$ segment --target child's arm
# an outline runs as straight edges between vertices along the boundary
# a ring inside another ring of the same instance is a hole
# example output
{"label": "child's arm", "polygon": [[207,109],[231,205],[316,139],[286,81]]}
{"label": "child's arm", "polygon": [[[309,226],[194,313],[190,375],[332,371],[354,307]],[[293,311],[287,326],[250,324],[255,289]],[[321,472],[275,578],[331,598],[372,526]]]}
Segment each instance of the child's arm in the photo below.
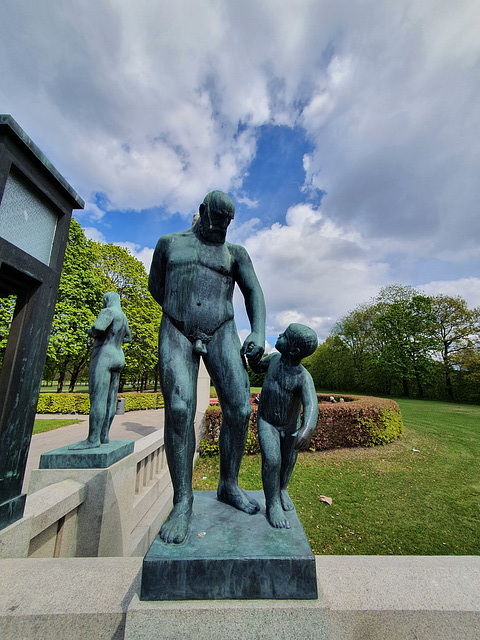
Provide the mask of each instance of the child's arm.
{"label": "child's arm", "polygon": [[303,415],[301,428],[297,431],[294,445],[295,449],[299,450],[308,446],[317,423],[318,415],[318,400],[313,380],[309,372],[305,370],[302,382],[301,395],[302,393]]}
{"label": "child's arm", "polygon": [[261,358],[259,362],[256,362],[254,358],[250,359],[247,353],[248,364],[255,373],[263,373],[267,371],[272,359],[279,354],[273,353]]}

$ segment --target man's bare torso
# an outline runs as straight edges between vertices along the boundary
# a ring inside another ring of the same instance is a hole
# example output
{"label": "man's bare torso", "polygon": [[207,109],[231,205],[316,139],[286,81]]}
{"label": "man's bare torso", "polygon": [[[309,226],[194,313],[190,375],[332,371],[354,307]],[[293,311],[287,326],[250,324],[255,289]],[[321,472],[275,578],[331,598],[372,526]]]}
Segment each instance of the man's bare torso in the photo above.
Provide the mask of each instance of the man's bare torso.
{"label": "man's bare torso", "polygon": [[234,317],[232,299],[234,284],[233,272],[234,264],[230,243],[218,245],[202,243],[191,230],[184,232],[172,234],[164,238],[165,242],[165,293],[162,307],[165,314],[182,326],[182,330],[187,337],[193,337],[198,333],[211,336],[220,325]]}

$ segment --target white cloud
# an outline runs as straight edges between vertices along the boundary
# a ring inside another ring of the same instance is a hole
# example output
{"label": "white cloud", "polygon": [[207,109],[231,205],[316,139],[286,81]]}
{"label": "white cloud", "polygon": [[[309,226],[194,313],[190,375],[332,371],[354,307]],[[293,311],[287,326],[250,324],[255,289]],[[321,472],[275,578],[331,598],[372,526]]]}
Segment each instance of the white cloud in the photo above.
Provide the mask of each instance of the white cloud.
{"label": "white cloud", "polygon": [[431,296],[441,294],[453,297],[460,296],[465,300],[470,308],[480,307],[480,278],[472,277],[470,278],[462,278],[457,280],[445,281],[434,281],[418,286],[422,291]]}
{"label": "white cloud", "polygon": [[94,227],[84,227],[83,230],[86,237],[88,239],[96,241],[96,242],[105,243],[106,241],[104,234],[96,228]]}
{"label": "white cloud", "polygon": [[245,245],[252,259],[266,299],[269,329],[268,335],[280,334],[290,322],[301,322],[316,330],[320,338],[324,339],[337,319],[360,303],[376,294],[379,288],[389,282],[389,269],[379,253],[372,254],[370,246],[366,239],[336,225],[319,211],[308,205],[299,205],[287,211],[287,225],[276,223],[269,228],[262,229],[247,239]]}
{"label": "white cloud", "polygon": [[[160,205],[190,217],[207,191],[216,187],[240,196],[237,200],[251,207],[256,203],[242,184],[257,150],[258,127],[263,124],[303,126],[313,149],[303,157],[306,198],[318,189],[326,190],[321,211],[307,204],[289,208],[286,223],[260,229],[258,217],[232,226],[231,241],[247,243],[266,295],[270,325],[278,333],[290,316],[298,317],[324,335],[339,316],[376,293],[382,285],[410,276],[413,284],[424,281],[419,256],[455,264],[454,286],[443,274],[427,286],[459,287],[477,301],[477,279],[468,277],[480,269],[479,165],[480,155],[480,86],[478,81],[480,13],[476,2],[447,0],[332,2],[325,0],[247,0],[232,2],[178,0],[174,2],[82,0],[59,4],[54,0],[23,0],[10,4],[0,20],[0,97],[4,111],[12,114],[89,205],[83,218],[100,221],[104,207],[139,210]],[[149,264],[151,249],[132,244],[131,250]],[[101,207],[95,193],[105,194]]]}
{"label": "white cloud", "polygon": [[460,251],[474,251],[480,239],[480,218],[472,215],[480,195],[480,188],[476,178],[480,148],[480,137],[472,132],[480,130],[480,113],[473,105],[479,101],[480,86],[475,79],[480,53],[478,34],[480,15],[474,3],[465,1],[455,4],[425,0],[415,3],[362,3],[360,17],[359,4],[343,22],[343,33],[335,42],[335,53],[302,115],[302,122],[314,145],[314,150],[304,160],[308,186],[325,189],[324,211],[337,222],[354,226],[366,234],[399,244],[404,252],[414,254],[421,243],[423,253],[449,259]]}
{"label": "white cloud", "polygon": [[154,248],[142,247],[138,244],[126,241],[128,242],[115,242],[114,244],[121,247],[128,249],[133,256],[144,264],[146,272],[149,273],[154,251]]}
{"label": "white cloud", "polygon": [[[0,25],[0,96],[5,109],[13,114],[87,201],[96,191],[108,194],[110,208],[138,210],[160,205],[189,215],[210,187],[233,191],[241,188],[242,180],[256,151],[256,127],[266,123],[303,125],[315,149],[304,159],[308,186],[327,190],[323,209],[334,221],[354,225],[367,234],[404,240],[413,234],[430,241],[432,251],[447,252],[463,243],[466,250],[476,247],[480,238],[478,162],[480,147],[479,85],[475,78],[480,52],[478,7],[474,1],[421,0],[417,1],[342,3],[314,0],[219,3],[213,0],[165,3],[89,0],[65,3],[59,8],[56,0],[25,0],[10,5]],[[99,219],[102,210],[90,205],[90,215]]]}
{"label": "white cloud", "polygon": [[246,196],[242,197],[237,196],[236,199],[237,203],[245,204],[248,208],[257,208],[259,204],[258,200],[253,200],[247,197]]}
{"label": "white cloud", "polygon": [[[130,253],[144,264],[146,272],[149,273],[154,250],[154,248],[144,247],[138,244],[127,241],[125,242],[114,242],[115,245],[128,249]],[[106,240],[104,234],[94,227],[85,227],[83,230],[85,234],[86,238],[105,244]]]}

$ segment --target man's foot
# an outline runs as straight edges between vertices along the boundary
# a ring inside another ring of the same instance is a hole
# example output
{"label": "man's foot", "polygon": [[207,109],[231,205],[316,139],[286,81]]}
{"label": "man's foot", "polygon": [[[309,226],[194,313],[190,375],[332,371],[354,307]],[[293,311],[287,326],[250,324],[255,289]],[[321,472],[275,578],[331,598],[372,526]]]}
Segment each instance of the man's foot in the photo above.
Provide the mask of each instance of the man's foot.
{"label": "man's foot", "polygon": [[225,483],[220,483],[217,492],[217,499],[249,514],[255,514],[260,510],[260,506],[256,500],[248,497],[247,493],[236,484],[232,485],[228,485]]}
{"label": "man's foot", "polygon": [[294,505],[286,489],[282,490],[281,489],[280,495],[282,507],[284,511],[290,511],[294,510]]}
{"label": "man's foot", "polygon": [[169,543],[179,544],[183,542],[187,536],[189,524],[192,512],[192,503],[191,500],[188,504],[178,502],[173,508],[169,516],[160,529],[160,537],[164,542]]}
{"label": "man's foot", "polygon": [[290,522],[286,518],[282,507],[278,502],[273,505],[267,505],[266,511],[268,520],[272,527],[277,528],[281,528],[290,529]]}
{"label": "man's foot", "polygon": [[101,444],[108,444],[110,441],[109,437],[108,436],[108,435],[104,437],[101,437]]}
{"label": "man's foot", "polygon": [[96,442],[91,442],[89,439],[82,441],[69,446],[68,449],[71,450],[83,450],[90,449],[99,448],[101,444],[100,441]]}

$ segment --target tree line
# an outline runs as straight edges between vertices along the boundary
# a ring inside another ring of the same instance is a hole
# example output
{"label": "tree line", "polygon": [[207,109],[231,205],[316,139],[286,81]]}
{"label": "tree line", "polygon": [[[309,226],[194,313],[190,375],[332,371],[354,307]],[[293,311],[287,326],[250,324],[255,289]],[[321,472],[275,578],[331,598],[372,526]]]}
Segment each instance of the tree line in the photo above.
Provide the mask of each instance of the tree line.
{"label": "tree line", "polygon": [[480,308],[469,309],[465,300],[458,296],[437,295],[428,296],[412,286],[391,285],[382,289],[375,299],[359,306],[339,320],[334,326],[329,336],[304,363],[311,373],[317,388],[337,391],[424,398],[480,403]]}
{"label": "tree line", "polygon": [[[93,341],[88,333],[102,307],[104,292],[115,291],[120,295],[122,308],[126,314],[132,334],[132,342],[124,346],[125,364],[120,383],[120,392],[127,382],[138,390],[143,390],[149,381],[158,390],[157,355],[158,332],[162,314],[161,309],[148,292],[148,277],[143,264],[126,249],[111,244],[103,244],[87,239],[80,224],[72,218],[55,310],[43,378],[47,381],[55,382],[58,392],[66,391],[64,383],[68,382],[68,391],[73,392],[76,384],[88,380],[88,369]],[[0,299],[0,367],[7,341],[15,306],[15,296]]]}
{"label": "tree line", "polygon": [[[360,305],[336,322],[329,336],[304,363],[312,375],[318,390],[441,399],[480,403],[480,308],[469,309],[465,300],[460,297],[441,295],[427,296],[413,286],[391,285],[382,289],[375,299]],[[108,291],[118,291],[132,334],[132,342],[124,346],[126,362],[122,375],[120,391],[126,382],[142,391],[150,382],[156,391],[158,386],[157,349],[158,331],[163,313],[148,291],[148,277],[143,264],[125,249],[112,244],[103,244],[87,239],[79,223],[72,219],[52,327],[43,379],[56,382],[57,391],[73,391],[77,382],[87,380],[92,340],[87,334],[102,307],[103,294]],[[15,306],[15,296],[0,299],[0,367]],[[249,371],[252,386],[261,386],[264,378]]]}

